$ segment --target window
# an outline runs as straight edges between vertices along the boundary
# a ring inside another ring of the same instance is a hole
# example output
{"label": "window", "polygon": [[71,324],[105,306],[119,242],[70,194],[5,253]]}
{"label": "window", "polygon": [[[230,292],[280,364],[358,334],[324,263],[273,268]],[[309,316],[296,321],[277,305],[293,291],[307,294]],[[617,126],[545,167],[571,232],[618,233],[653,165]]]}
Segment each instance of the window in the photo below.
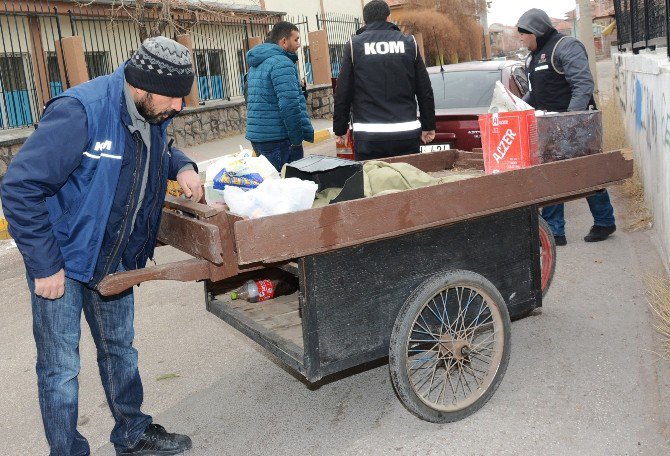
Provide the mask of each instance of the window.
{"label": "window", "polygon": [[0,108],[2,112],[0,127],[17,127],[29,125],[33,123],[33,117],[31,107],[28,84],[26,76],[30,63],[27,55],[23,54],[4,54],[0,56],[0,87],[2,95],[0,99]]}
{"label": "window", "polygon": [[433,89],[436,109],[469,108],[477,108],[488,107],[491,102],[496,81],[501,81],[501,71],[455,71],[453,72],[443,72],[430,75],[431,84]]}
{"label": "window", "polygon": [[91,52],[85,52],[85,58],[89,75],[89,79],[93,79],[99,76],[106,75],[111,73],[111,69],[109,66],[108,52],[104,51],[93,51]]}
{"label": "window", "polygon": [[54,97],[58,95],[63,92],[63,84],[61,78],[60,71],[58,63],[57,56],[55,52],[48,52],[46,57],[48,82],[49,84],[51,97]]}
{"label": "window", "polygon": [[224,67],[225,67],[224,55],[222,51],[216,50],[196,50],[194,54],[198,79],[198,90],[199,98],[203,101],[217,99],[223,99],[225,95],[223,79],[225,75]]}

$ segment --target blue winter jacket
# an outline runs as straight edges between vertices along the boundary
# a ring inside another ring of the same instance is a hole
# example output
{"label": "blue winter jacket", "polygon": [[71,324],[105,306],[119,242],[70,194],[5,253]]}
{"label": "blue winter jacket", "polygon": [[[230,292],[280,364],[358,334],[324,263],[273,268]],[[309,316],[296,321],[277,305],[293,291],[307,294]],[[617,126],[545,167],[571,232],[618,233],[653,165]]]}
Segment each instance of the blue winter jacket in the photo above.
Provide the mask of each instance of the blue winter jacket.
{"label": "blue winter jacket", "polygon": [[286,51],[275,43],[263,43],[247,52],[247,61],[250,66],[248,77],[247,118],[247,127],[246,138],[253,142],[265,142],[289,139],[292,145],[300,145],[304,141],[314,142],[314,131],[307,113],[306,102],[302,92],[295,63],[298,58],[295,53]]}
{"label": "blue winter jacket", "polygon": [[[121,261],[127,269],[142,268],[153,254],[168,178],[175,179],[178,172],[189,163],[195,166],[182,152],[168,146],[166,131],[169,120],[160,125],[151,127],[151,150],[147,151],[138,132],[131,134],[128,128],[132,121],[126,107],[123,89],[125,82],[122,66],[111,75],[98,78],[70,89],[49,102],[38,128],[28,139],[10,165],[3,179],[1,192],[3,209],[9,223],[9,230],[23,256],[29,276],[33,278],[48,277],[64,267],[67,277],[95,286],[107,274],[116,271]],[[142,172],[149,158],[149,176],[143,199],[139,200]],[[139,212],[133,223],[133,216],[139,204]]]}

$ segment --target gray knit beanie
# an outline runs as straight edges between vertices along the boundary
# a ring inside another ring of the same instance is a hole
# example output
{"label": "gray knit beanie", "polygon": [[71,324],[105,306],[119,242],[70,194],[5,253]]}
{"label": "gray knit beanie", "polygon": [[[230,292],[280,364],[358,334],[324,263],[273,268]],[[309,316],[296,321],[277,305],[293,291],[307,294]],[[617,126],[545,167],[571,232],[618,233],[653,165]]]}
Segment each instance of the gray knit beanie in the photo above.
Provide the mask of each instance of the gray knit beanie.
{"label": "gray knit beanie", "polygon": [[134,87],[152,93],[172,97],[184,97],[190,93],[194,79],[191,56],[186,47],[172,40],[162,36],[147,38],[126,64],[124,73],[127,82]]}

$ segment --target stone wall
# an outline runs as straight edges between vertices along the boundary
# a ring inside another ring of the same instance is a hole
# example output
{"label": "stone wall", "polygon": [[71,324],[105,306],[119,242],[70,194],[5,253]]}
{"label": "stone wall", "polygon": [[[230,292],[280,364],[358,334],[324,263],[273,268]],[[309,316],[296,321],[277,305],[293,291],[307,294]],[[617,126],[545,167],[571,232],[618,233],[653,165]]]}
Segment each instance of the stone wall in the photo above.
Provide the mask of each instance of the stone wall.
{"label": "stone wall", "polygon": [[316,85],[308,89],[308,96],[307,103],[308,113],[311,118],[332,119],[334,111],[334,97],[332,87],[331,85]]}
{"label": "stone wall", "polygon": [[183,148],[223,138],[232,135],[245,133],[247,115],[245,101],[230,102],[215,102],[210,105],[184,109],[179,116],[175,118],[168,131],[169,136],[174,138],[176,146]]}
{"label": "stone wall", "polygon": [[[245,100],[223,101],[212,102],[206,105],[185,109],[179,116],[175,118],[168,131],[169,136],[173,138],[176,147],[185,148],[203,143],[220,139],[233,135],[244,134],[246,129],[247,110]],[[308,94],[307,105],[310,118],[332,119],[334,103],[332,86],[328,85],[319,85],[308,88]],[[0,134],[0,180],[5,173],[7,167],[24,142],[34,129],[31,127],[26,129],[8,130]]]}
{"label": "stone wall", "polygon": [[646,202],[653,215],[655,228],[660,236],[666,267],[670,266],[670,100],[670,68],[665,47],[654,51],[641,51],[637,56],[630,53],[617,53],[613,55],[616,66],[615,79],[620,101],[624,111],[627,136],[635,154],[636,166],[641,174],[644,185]]}

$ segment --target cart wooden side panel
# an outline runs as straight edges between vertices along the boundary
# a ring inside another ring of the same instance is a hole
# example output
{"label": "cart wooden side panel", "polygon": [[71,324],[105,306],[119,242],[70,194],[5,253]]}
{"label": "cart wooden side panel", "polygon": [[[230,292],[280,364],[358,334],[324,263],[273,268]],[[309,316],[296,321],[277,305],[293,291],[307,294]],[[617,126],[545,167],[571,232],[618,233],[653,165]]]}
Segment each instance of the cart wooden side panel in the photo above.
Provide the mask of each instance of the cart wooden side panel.
{"label": "cart wooden side panel", "polygon": [[[272,263],[323,252],[469,219],[534,204],[556,202],[587,194],[632,175],[633,161],[625,157],[620,150],[545,164],[529,168],[417,189],[409,191],[335,204],[294,214],[286,214],[252,220],[241,220],[234,223],[235,243],[239,264]],[[409,156],[405,161],[430,168],[442,165],[435,159]]]}
{"label": "cart wooden side panel", "polygon": [[402,236],[306,257],[303,261],[304,279],[302,294],[302,315],[307,378],[314,381],[326,376],[388,355],[389,337],[400,308],[413,290],[430,276],[441,271],[463,269],[477,272],[491,281],[501,293],[513,318],[541,305],[539,246],[536,230],[537,222],[537,207],[527,207],[448,226],[430,229]]}

